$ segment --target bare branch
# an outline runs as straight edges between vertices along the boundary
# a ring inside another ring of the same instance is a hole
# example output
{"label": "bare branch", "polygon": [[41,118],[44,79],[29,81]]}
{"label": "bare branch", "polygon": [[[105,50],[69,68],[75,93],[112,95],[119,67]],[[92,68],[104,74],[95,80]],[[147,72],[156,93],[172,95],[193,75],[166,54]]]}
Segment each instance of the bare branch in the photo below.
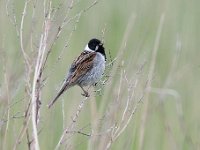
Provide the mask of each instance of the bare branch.
{"label": "bare branch", "polygon": [[85,103],[88,98],[89,97],[85,97],[81,102],[79,105],[75,114],[72,118],[72,122],[71,123],[63,132],[57,145],[55,149],[58,150],[56,149],[60,149],[59,148],[63,143],[63,141],[65,137],[65,135],[71,132],[71,129],[72,131],[76,123],[80,113]]}
{"label": "bare branch", "polygon": [[158,48],[159,46],[160,38],[162,31],[163,26],[165,17],[165,14],[163,13],[160,18],[159,26],[158,28],[156,37],[153,50],[152,55],[151,62],[148,75],[148,79],[149,79],[147,83],[147,93],[145,102],[144,107],[144,114],[142,118],[142,124],[140,128],[140,133],[139,146],[139,150],[143,149],[142,146],[143,148],[143,143],[144,137],[145,127],[147,115],[148,108],[149,90],[151,87],[151,82],[152,80],[155,67],[156,60]]}
{"label": "bare branch", "polygon": [[27,6],[30,1],[31,0],[26,0],[25,2],[24,9],[22,13],[22,15],[20,27],[20,41],[21,51],[23,55],[25,62],[27,68],[30,67],[29,58],[25,51],[24,47],[23,43],[24,45],[23,40],[23,35],[24,23],[24,19],[26,14],[27,8]]}
{"label": "bare branch", "polygon": [[[14,26],[16,31],[17,36],[19,39],[19,31],[16,18],[16,14],[14,10],[14,9],[13,7],[12,9],[12,14],[9,13],[9,8],[10,0],[7,0],[6,5],[6,13],[10,21]],[[12,3],[12,8],[13,6],[13,5]]]}

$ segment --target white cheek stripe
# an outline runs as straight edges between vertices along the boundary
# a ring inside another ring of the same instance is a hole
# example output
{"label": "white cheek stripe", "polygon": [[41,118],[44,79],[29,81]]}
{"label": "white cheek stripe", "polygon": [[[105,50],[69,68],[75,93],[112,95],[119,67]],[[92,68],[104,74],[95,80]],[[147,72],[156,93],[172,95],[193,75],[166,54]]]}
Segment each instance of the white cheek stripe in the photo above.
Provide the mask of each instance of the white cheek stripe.
{"label": "white cheek stripe", "polygon": [[99,47],[98,44],[95,49],[95,51],[97,51]]}
{"label": "white cheek stripe", "polygon": [[89,45],[86,45],[84,50],[88,51],[92,51],[93,52],[93,50],[92,50],[87,46]]}

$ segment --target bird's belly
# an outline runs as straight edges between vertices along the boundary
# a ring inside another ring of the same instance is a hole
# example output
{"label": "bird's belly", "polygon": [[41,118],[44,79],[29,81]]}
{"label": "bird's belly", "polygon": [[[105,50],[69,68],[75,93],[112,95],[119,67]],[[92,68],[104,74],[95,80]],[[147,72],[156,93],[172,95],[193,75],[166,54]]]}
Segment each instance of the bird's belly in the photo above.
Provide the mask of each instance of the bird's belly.
{"label": "bird's belly", "polygon": [[105,65],[100,65],[102,66],[98,66],[94,67],[88,72],[83,76],[80,82],[81,85],[84,86],[93,85],[98,82],[101,78],[103,73],[104,73]]}
{"label": "bird's belly", "polygon": [[98,62],[97,60],[93,65],[92,69],[89,71],[80,79],[79,84],[82,86],[94,85],[96,83],[100,80],[104,72],[105,68],[105,59],[98,58]]}

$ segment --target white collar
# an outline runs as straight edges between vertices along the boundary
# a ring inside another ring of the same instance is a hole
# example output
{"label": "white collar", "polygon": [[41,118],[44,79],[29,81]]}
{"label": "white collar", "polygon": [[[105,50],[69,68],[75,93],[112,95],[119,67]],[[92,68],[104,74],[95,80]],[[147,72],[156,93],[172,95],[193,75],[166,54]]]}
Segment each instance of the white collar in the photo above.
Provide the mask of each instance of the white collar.
{"label": "white collar", "polygon": [[88,43],[85,47],[86,48],[83,50],[88,51],[95,52],[89,48],[88,45]]}

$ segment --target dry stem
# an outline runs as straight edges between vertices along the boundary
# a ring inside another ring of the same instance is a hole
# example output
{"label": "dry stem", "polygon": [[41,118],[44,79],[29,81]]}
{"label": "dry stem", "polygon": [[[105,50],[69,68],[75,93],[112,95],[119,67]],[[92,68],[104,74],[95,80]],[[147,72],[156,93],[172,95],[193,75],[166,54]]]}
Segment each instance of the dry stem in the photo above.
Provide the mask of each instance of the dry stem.
{"label": "dry stem", "polygon": [[165,16],[165,14],[163,13],[160,18],[159,26],[158,28],[156,37],[153,50],[152,55],[149,71],[148,76],[147,89],[147,93],[145,102],[144,107],[144,115],[142,117],[142,123],[140,129],[139,147],[139,150],[143,149],[143,148],[144,135],[146,122],[148,110],[149,92],[150,94],[149,90],[151,87],[151,82],[152,80],[155,67],[156,60],[157,54],[157,53],[159,46],[160,38],[164,22]]}

